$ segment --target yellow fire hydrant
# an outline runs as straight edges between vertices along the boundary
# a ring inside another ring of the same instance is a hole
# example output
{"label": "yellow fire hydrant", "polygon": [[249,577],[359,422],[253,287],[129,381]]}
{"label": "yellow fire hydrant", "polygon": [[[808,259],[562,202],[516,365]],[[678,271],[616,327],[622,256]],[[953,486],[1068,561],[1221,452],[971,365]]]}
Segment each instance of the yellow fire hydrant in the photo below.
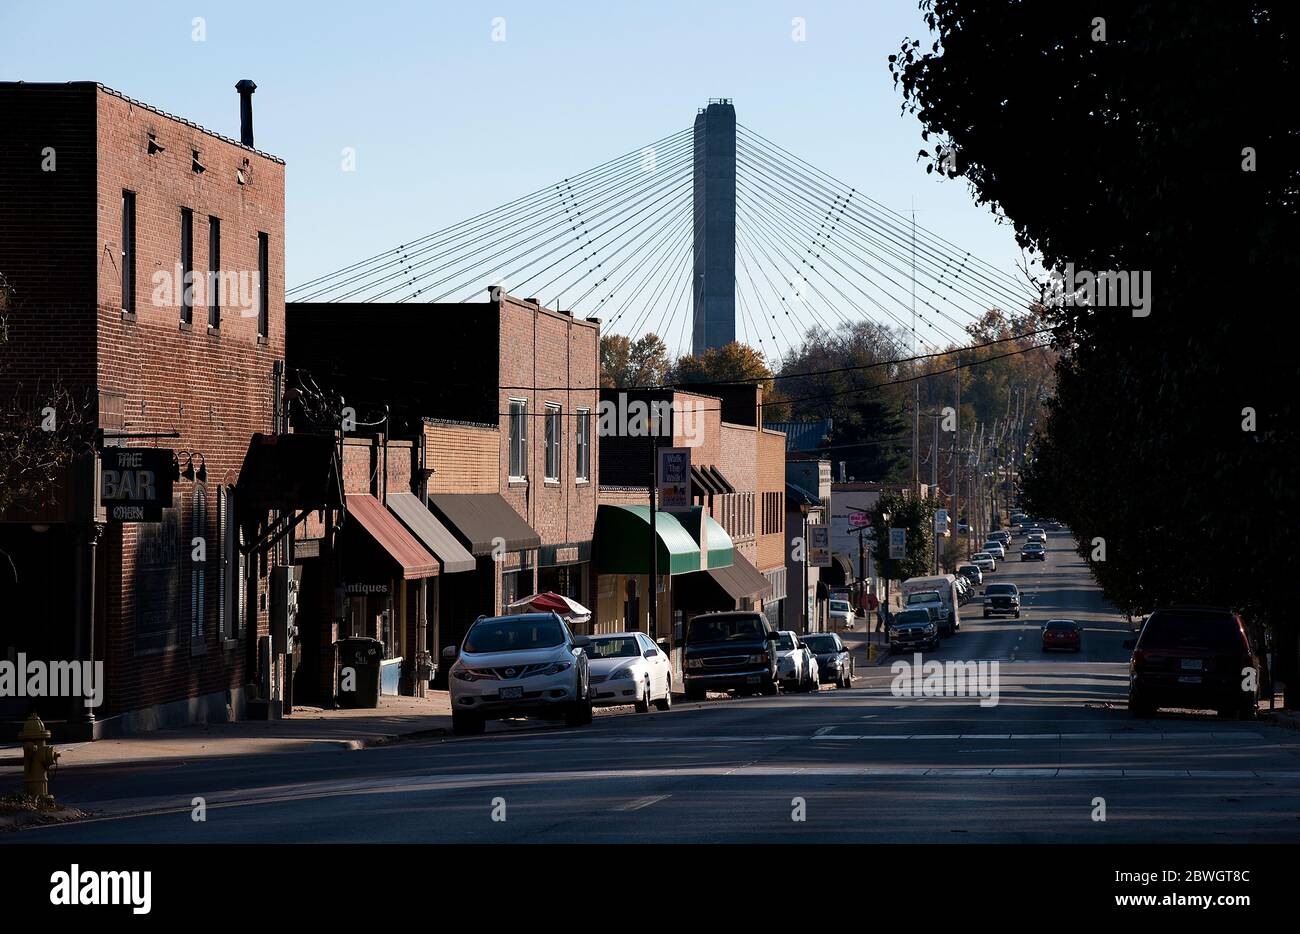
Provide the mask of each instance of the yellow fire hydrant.
{"label": "yellow fire hydrant", "polygon": [[49,771],[56,763],[60,756],[59,752],[47,744],[51,734],[37,714],[32,712],[18,737],[23,742],[24,758],[24,795],[44,804],[53,804],[55,799],[49,794],[48,781]]}

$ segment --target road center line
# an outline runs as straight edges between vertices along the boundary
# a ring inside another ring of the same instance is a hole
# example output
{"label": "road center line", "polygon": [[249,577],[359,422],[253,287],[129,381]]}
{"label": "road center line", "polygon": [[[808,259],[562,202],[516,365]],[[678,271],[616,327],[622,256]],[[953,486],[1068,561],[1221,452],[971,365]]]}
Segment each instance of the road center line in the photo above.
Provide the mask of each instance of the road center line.
{"label": "road center line", "polygon": [[617,807],[613,809],[615,811],[628,812],[640,810],[671,797],[670,793],[661,795],[649,796],[633,800]]}

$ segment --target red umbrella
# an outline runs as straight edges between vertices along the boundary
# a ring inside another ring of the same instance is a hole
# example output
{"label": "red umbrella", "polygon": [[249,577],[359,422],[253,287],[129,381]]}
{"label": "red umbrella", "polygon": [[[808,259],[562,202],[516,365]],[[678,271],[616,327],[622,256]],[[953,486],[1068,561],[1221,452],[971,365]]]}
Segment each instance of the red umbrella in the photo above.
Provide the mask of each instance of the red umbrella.
{"label": "red umbrella", "polygon": [[591,611],[575,600],[553,592],[544,592],[520,598],[510,604],[509,608],[513,611],[526,608],[541,612],[554,612],[562,617],[578,622],[584,622],[590,619]]}

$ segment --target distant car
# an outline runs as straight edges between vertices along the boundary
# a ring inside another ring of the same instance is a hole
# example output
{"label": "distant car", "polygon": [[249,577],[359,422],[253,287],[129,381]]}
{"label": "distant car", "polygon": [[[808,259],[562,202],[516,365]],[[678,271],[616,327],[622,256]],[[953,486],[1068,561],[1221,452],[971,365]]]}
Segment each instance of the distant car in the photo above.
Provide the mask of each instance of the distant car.
{"label": "distant car", "polygon": [[995,615],[1012,615],[1016,618],[1020,618],[1021,613],[1020,604],[1020,595],[1017,585],[1008,583],[989,584],[985,590],[983,615],[985,619]]}
{"label": "distant car", "polygon": [[1022,561],[1029,560],[1040,560],[1045,561],[1046,550],[1043,543],[1034,541],[1028,542],[1021,548],[1020,557]]}
{"label": "distant car", "polygon": [[990,573],[996,570],[996,560],[992,555],[985,551],[975,553],[971,557],[971,563],[978,567],[984,573]]}
{"label": "distant car", "polygon": [[672,672],[668,657],[646,634],[638,632],[623,632],[590,637],[590,643],[586,650],[589,659],[590,679],[595,692],[595,705],[602,706],[633,703],[638,712],[648,712],[652,705],[661,710],[668,710],[671,706]]}
{"label": "distant car", "polygon": [[776,647],[779,684],[786,691],[816,691],[819,686],[819,675],[815,655],[804,646],[797,634],[789,630],[777,631]]}
{"label": "distant car", "polygon": [[1003,543],[999,540],[992,539],[988,541],[982,546],[983,550],[991,555],[996,559],[1003,559],[1006,555],[1005,549]]}
{"label": "distant car", "polygon": [[1045,530],[1040,527],[1031,527],[1026,534],[1027,541],[1038,541],[1045,544],[1047,536]]}
{"label": "distant car", "polygon": [[847,600],[841,600],[831,599],[829,609],[830,622],[832,626],[847,630],[852,630],[854,626],[854,609]]}
{"label": "distant car", "polygon": [[1044,652],[1054,649],[1066,649],[1076,652],[1081,651],[1082,635],[1082,626],[1074,620],[1062,619],[1055,619],[1046,621],[1042,630],[1042,648]]}
{"label": "distant car", "polygon": [[804,644],[812,651],[816,659],[821,683],[833,683],[840,689],[851,688],[854,668],[851,652],[836,633],[813,633],[802,636]]}
{"label": "distant car", "polygon": [[983,581],[983,572],[979,566],[972,564],[964,564],[957,567],[957,573],[965,578],[971,583],[972,587],[982,585]]}
{"label": "distant car", "polygon": [[1130,665],[1129,710],[1136,717],[1153,716],[1159,706],[1216,710],[1220,716],[1254,717],[1258,701],[1257,679],[1260,665],[1239,615],[1228,609],[1197,607],[1158,608],[1148,616],[1137,639],[1125,641],[1124,647],[1133,649]]}
{"label": "distant car", "polygon": [[1061,530],[1061,525],[1058,521],[1050,520],[1045,525],[1045,531],[1057,531]]}
{"label": "distant car", "polygon": [[990,540],[996,540],[1001,542],[1004,546],[1004,547],[1008,545],[1012,536],[1010,530],[1003,529],[994,532],[989,536]]}
{"label": "distant car", "polygon": [[923,608],[901,610],[892,617],[888,625],[887,638],[890,654],[903,649],[916,648],[939,649],[940,639],[937,622],[932,618],[929,611]]}
{"label": "distant car", "polygon": [[589,643],[588,637],[572,634],[565,622],[554,612],[478,618],[470,627],[460,647],[447,646],[441,655],[450,663],[448,683],[452,713],[452,729],[455,734],[483,733],[487,719],[503,719],[527,715],[554,719],[563,718],[570,727],[591,723],[592,709],[588,659],[584,650]]}

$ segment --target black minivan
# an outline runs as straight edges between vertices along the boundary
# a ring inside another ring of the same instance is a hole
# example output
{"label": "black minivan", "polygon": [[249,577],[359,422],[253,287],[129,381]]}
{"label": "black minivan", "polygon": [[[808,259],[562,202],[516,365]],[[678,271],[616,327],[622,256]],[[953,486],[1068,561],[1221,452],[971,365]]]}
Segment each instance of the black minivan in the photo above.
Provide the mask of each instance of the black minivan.
{"label": "black minivan", "polygon": [[775,643],[778,636],[761,613],[754,611],[728,611],[701,614],[692,618],[687,624],[684,654],[684,675],[685,693],[688,700],[703,700],[706,691],[730,691],[742,695],[757,692],[768,695],[776,694],[778,687]]}
{"label": "black minivan", "polygon": [[1172,607],[1155,610],[1146,620],[1137,639],[1124,642],[1125,647],[1133,649],[1130,665],[1129,710],[1136,717],[1152,716],[1158,707],[1213,709],[1221,716],[1254,717],[1258,699],[1259,660],[1254,653],[1240,616],[1229,609],[1198,607]]}

